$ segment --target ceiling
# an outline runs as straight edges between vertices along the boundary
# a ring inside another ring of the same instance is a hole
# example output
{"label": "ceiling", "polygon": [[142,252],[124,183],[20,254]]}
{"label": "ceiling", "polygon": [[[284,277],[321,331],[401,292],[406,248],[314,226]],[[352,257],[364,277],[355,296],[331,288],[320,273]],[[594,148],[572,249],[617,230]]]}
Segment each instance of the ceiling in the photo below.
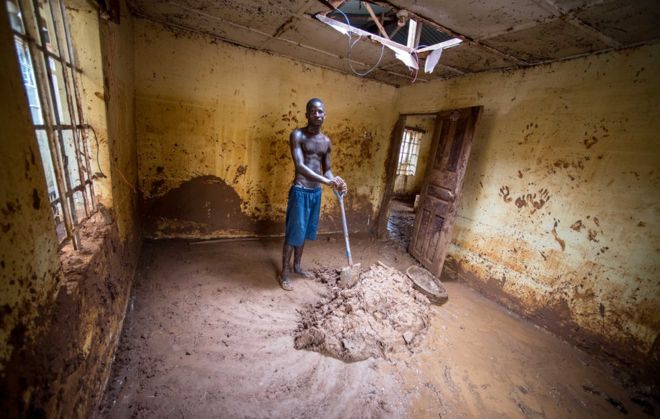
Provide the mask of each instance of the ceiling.
{"label": "ceiling", "polygon": [[[468,73],[530,66],[608,50],[655,42],[660,39],[660,0],[395,0],[383,2],[372,2],[388,8],[405,9],[427,25],[433,25],[439,32],[464,40],[459,46],[445,50],[438,65],[432,74],[418,73],[416,81],[455,77]],[[352,74],[347,58],[349,42],[347,37],[315,19],[313,15],[333,10],[326,1],[313,0],[127,0],[134,15],[171,26],[208,34],[235,44],[266,51],[300,61]],[[366,77],[397,86],[410,84],[415,75],[386,48],[379,62],[382,46],[372,41],[361,40],[350,51],[353,69],[362,72],[379,63]]]}

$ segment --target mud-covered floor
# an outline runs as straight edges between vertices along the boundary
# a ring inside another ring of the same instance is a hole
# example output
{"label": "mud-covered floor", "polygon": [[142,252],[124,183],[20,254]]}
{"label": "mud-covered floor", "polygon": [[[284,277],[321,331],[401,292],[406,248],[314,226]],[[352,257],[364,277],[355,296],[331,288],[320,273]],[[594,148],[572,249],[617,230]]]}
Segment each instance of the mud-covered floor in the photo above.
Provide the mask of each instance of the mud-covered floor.
{"label": "mud-covered floor", "polygon": [[[462,284],[445,282],[450,298],[444,306],[432,306],[430,332],[415,353],[398,354],[394,359],[346,363],[314,352],[294,349],[292,340],[301,307],[318,300],[324,285],[310,280],[295,278],[293,292],[281,291],[274,277],[280,261],[281,241],[275,239],[192,245],[178,240],[146,243],[120,346],[100,416],[115,418],[138,417],[176,418],[237,417],[549,417],[619,417],[618,401],[631,417],[646,416],[602,364],[532,324],[521,319]],[[361,237],[352,239],[354,258],[365,267],[380,261],[403,271],[414,262],[398,244]],[[323,238],[306,246],[304,260],[308,266],[340,266],[344,263],[341,237]]]}
{"label": "mud-covered floor", "polygon": [[409,200],[393,198],[390,202],[388,210],[387,229],[388,237],[393,241],[406,249],[408,248],[414,228],[415,215],[413,207],[413,202]]}

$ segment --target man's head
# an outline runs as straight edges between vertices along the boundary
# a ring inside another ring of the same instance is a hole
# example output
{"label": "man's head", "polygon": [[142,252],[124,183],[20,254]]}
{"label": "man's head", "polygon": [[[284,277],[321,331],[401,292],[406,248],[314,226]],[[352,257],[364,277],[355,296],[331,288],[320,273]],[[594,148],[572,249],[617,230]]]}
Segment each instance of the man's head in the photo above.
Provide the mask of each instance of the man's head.
{"label": "man's head", "polygon": [[317,98],[313,98],[308,101],[306,107],[306,116],[309,125],[318,126],[322,125],[324,121],[325,117],[325,113],[324,104],[321,100]]}

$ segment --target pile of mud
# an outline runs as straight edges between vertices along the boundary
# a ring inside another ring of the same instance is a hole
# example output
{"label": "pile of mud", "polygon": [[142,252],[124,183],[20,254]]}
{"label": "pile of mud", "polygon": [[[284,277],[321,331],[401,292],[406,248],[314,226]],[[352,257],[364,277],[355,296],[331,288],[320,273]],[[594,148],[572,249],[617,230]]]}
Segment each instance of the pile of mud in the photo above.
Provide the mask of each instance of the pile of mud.
{"label": "pile of mud", "polygon": [[429,326],[429,301],[427,297],[414,289],[411,282],[403,273],[379,263],[360,273],[359,281],[353,288],[343,289],[336,286],[339,279],[339,271],[324,269],[315,272],[317,278],[331,287],[331,293],[316,304],[308,307],[301,313],[301,320],[295,336],[295,349],[305,349],[317,351],[348,362],[365,360],[370,357],[379,358],[387,358],[389,353],[399,352],[405,349],[412,350],[422,339]]}

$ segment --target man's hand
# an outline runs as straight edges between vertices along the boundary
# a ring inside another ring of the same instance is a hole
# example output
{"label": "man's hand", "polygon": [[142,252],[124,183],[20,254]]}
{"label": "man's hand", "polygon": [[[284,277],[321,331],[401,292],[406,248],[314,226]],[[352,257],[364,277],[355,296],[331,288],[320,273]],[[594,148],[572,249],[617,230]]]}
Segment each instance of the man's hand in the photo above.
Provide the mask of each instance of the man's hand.
{"label": "man's hand", "polygon": [[335,176],[331,181],[330,186],[331,186],[340,193],[344,194],[345,193],[346,193],[348,188],[346,183],[341,177],[337,176]]}

